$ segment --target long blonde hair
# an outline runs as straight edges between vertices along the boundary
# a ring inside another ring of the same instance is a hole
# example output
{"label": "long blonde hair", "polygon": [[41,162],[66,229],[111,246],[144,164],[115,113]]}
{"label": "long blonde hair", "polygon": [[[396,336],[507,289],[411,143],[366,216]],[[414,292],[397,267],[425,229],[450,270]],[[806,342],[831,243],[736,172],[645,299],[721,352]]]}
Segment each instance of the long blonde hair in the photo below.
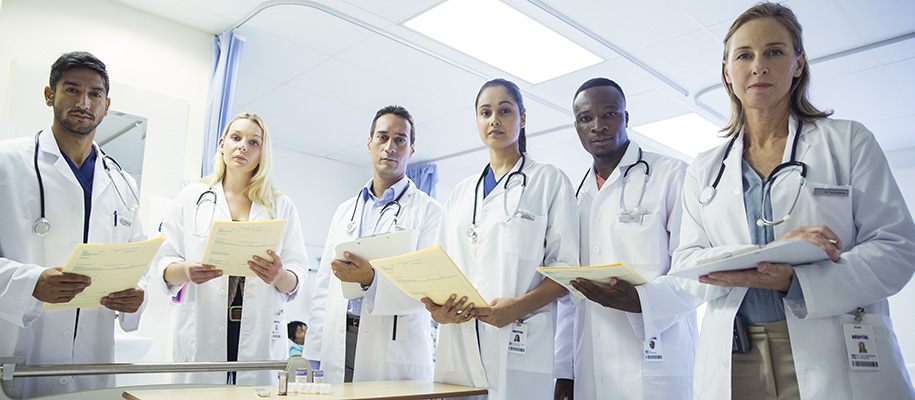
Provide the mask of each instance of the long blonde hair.
{"label": "long blonde hair", "polygon": [[[263,134],[259,164],[254,170],[247,186],[246,194],[251,201],[265,206],[270,213],[271,217],[275,217],[275,197],[282,194],[273,187],[272,178],[272,156],[270,136],[263,120],[255,114],[242,113],[231,120],[224,129],[221,138],[225,139],[233,122],[242,118],[253,122],[261,129]],[[214,168],[211,174],[201,179],[202,182],[211,187],[221,183],[225,176],[226,170],[226,165],[221,151],[217,151],[214,157]]]}
{"label": "long blonde hair", "polygon": [[[729,29],[724,39],[724,48],[721,77],[730,99],[731,111],[728,123],[722,130],[727,137],[738,134],[746,122],[743,105],[726,79],[726,72],[729,47],[729,41],[738,29],[748,22],[758,19],[767,18],[772,18],[784,26],[791,36],[792,44],[797,55],[801,54],[804,50],[802,36],[802,27],[791,9],[783,5],[769,2],[765,2],[756,5],[747,10],[736,19]],[[809,63],[805,62],[800,76],[793,79],[789,95],[789,111],[797,119],[808,122],[831,115],[831,111],[821,111],[812,105],[809,99],[808,94],[810,79]]]}

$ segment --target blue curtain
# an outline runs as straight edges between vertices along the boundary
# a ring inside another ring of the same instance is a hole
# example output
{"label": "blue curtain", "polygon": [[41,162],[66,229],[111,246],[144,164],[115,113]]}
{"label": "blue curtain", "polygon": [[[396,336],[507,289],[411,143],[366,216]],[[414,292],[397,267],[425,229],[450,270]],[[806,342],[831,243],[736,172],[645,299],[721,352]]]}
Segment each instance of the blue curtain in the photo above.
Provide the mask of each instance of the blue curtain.
{"label": "blue curtain", "polygon": [[234,105],[237,76],[245,40],[242,36],[233,31],[227,31],[213,38],[212,57],[213,64],[211,69],[212,73],[205,110],[203,155],[201,169],[201,176],[205,176],[212,172],[212,159],[216,149],[220,135],[226,124],[235,115],[231,115]]}
{"label": "blue curtain", "polygon": [[439,179],[436,164],[420,164],[422,165],[408,166],[405,174],[414,182],[419,189],[433,198],[436,197],[435,187]]}

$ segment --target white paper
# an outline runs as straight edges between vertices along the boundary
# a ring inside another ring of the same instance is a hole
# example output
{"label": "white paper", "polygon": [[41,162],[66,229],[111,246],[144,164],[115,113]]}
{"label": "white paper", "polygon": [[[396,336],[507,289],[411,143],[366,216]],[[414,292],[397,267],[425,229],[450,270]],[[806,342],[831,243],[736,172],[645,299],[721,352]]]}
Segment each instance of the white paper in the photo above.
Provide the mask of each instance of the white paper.
{"label": "white paper", "polygon": [[629,283],[635,286],[647,283],[647,281],[625,263],[621,262],[612,265],[577,267],[539,267],[537,271],[560,284],[581,300],[587,298],[583,294],[572,286],[569,282],[577,278],[584,278],[592,281],[609,284],[612,278],[620,279]]}
{"label": "white paper", "polygon": [[267,249],[277,252],[286,224],[286,219],[277,219],[264,221],[214,221],[211,227],[207,243],[201,263],[214,266],[218,269],[223,271],[223,275],[256,277],[257,276],[249,267],[247,262],[257,255],[267,260],[272,260],[271,256],[267,254]]}

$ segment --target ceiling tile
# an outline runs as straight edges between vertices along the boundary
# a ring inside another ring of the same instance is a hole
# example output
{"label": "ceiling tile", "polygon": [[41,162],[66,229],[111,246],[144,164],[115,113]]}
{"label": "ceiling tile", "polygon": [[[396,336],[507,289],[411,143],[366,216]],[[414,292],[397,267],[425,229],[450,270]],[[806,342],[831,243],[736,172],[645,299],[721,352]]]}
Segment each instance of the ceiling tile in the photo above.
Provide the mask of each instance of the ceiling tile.
{"label": "ceiling tile", "polygon": [[619,58],[605,62],[526,88],[525,90],[555,104],[566,107],[571,110],[571,106],[575,92],[583,83],[592,78],[603,77],[614,80],[622,87],[627,96],[654,89],[654,85],[650,83],[644,72],[626,60]]}
{"label": "ceiling tile", "polygon": [[272,34],[256,28],[246,26],[239,30],[246,39],[242,54],[240,69],[274,81],[285,82],[327,60],[329,56],[311,48]]}
{"label": "ceiling tile", "polygon": [[691,91],[695,92],[720,81],[722,45],[709,31],[700,31],[633,53],[637,58],[651,66],[663,75]]}
{"label": "ceiling tile", "polygon": [[440,2],[440,0],[415,0],[409,1],[387,0],[345,0],[345,1],[394,23],[399,23],[428,8]]}
{"label": "ceiling tile", "polygon": [[253,73],[248,72],[243,69],[238,72],[235,97],[235,107],[242,107],[280,86],[281,82],[276,81]]}
{"label": "ceiling tile", "polygon": [[339,53],[355,44],[372,37],[374,33],[356,25],[320,10],[305,6],[297,5],[281,5],[266,9],[248,21],[244,26],[263,30],[297,43],[303,44],[322,53],[333,55]]}
{"label": "ceiling tile", "polygon": [[631,96],[627,96],[627,109],[630,117],[629,126],[637,126],[685,114],[693,111],[682,103],[674,99],[668,94],[659,90],[648,91]]}

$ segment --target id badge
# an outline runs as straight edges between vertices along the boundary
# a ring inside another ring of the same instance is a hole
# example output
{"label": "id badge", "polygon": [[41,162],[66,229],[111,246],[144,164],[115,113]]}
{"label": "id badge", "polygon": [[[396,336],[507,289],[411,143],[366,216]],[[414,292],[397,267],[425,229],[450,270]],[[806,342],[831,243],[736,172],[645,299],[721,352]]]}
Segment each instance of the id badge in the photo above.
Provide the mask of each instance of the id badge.
{"label": "id badge", "polygon": [[644,214],[619,214],[619,223],[635,223],[641,225],[642,223]]}
{"label": "id badge", "polygon": [[869,324],[845,323],[843,327],[850,370],[869,371],[879,371],[879,359],[873,326]]}
{"label": "id badge", "polygon": [[663,352],[662,343],[659,337],[653,336],[643,342],[644,352],[644,360],[647,362],[663,362]]}
{"label": "id badge", "polygon": [[281,323],[279,319],[274,319],[273,322],[273,327],[271,333],[271,337],[273,340],[277,340],[282,338],[282,332],[280,328]]}
{"label": "id badge", "polygon": [[526,352],[526,344],[527,324],[522,322],[514,322],[511,326],[511,332],[509,340],[508,349],[509,353],[524,355]]}

